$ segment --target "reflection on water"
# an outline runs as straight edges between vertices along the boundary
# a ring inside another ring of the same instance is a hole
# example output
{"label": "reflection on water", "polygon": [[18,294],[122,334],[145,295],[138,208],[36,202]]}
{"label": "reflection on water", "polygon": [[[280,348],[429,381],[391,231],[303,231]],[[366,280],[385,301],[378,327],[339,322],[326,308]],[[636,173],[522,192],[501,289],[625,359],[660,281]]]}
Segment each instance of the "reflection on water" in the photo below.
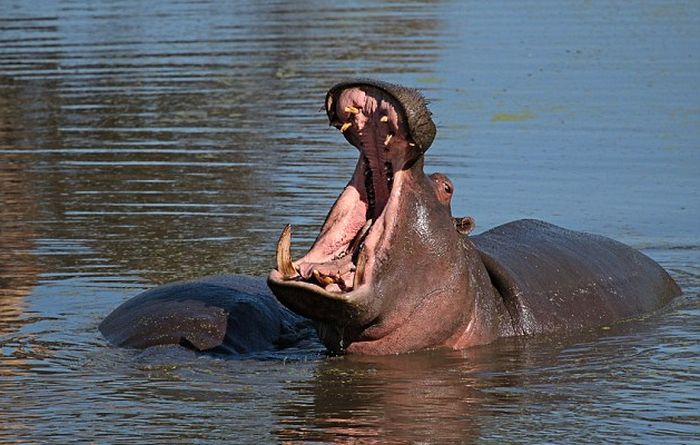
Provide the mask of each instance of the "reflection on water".
{"label": "reflection on water", "polygon": [[[277,433],[282,440],[332,442],[346,443],[360,437],[367,443],[404,443],[411,442],[462,443],[480,440],[495,443],[511,442],[514,437],[527,443],[537,442],[562,443],[571,441],[572,431],[582,430],[595,423],[597,429],[586,432],[586,439],[607,444],[616,434],[636,435],[638,440],[656,441],[655,437],[665,436],[679,422],[693,423],[693,416],[686,413],[697,399],[680,402],[664,393],[677,391],[690,382],[670,383],[668,376],[680,371],[671,364],[649,365],[660,348],[656,340],[646,341],[639,334],[640,326],[636,326],[631,337],[629,326],[609,332],[607,338],[599,339],[600,332],[569,339],[540,338],[534,341],[504,340],[488,347],[449,353],[432,351],[396,357],[352,357],[319,363],[312,385],[295,385],[294,390],[313,399],[311,405],[286,404],[277,414],[291,420]],[[666,402],[670,411],[661,415],[633,396],[651,389],[658,399]],[[633,424],[651,416],[657,430],[640,432]],[[682,349],[667,343],[665,355],[684,359]],[[689,424],[684,432],[689,438],[694,431]]]}
{"label": "reflection on water", "polygon": [[[319,2],[109,1],[26,2],[11,0],[0,2],[0,412],[0,443],[186,443],[304,441],[322,443],[690,442],[698,433],[697,357],[700,280],[699,210],[700,68],[695,54],[700,33],[698,3],[653,1],[631,6],[596,2],[570,3],[388,1],[335,5]],[[330,359],[314,348],[228,361],[196,356],[176,348],[139,352],[109,348],[95,329],[101,318],[126,298],[157,283],[224,271],[261,275],[271,266],[275,239],[285,223],[294,223],[296,254],[307,248],[354,165],[356,154],[326,122],[320,109],[326,89],[339,79],[368,75],[420,87],[427,94],[439,128],[436,143],[428,154],[428,170],[444,170],[455,181],[454,213],[475,216],[479,231],[517,217],[537,217],[577,229],[603,233],[641,248],[671,271],[686,292],[670,309],[633,323],[575,337],[511,340],[463,352],[434,351],[395,357]]]}

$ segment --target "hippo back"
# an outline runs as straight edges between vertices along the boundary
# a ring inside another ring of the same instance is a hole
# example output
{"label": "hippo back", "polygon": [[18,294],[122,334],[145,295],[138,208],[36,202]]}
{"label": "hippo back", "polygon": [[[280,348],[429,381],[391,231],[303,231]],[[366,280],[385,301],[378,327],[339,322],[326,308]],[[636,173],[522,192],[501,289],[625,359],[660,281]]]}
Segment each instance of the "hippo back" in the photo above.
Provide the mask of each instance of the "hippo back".
{"label": "hippo back", "polygon": [[471,238],[480,254],[495,287],[500,293],[513,320],[516,333],[521,334],[560,331],[571,331],[602,325],[651,311],[665,304],[682,291],[666,271],[651,259],[626,245],[605,237],[569,230],[537,220],[519,220],[498,227]]}
{"label": "hippo back", "polygon": [[230,354],[240,354],[286,347],[310,336],[313,328],[310,322],[292,313],[277,302],[262,279],[236,275],[221,275],[171,283],[148,290],[126,301],[103,320],[98,329],[114,345],[137,348],[143,348],[159,345],[182,345],[196,350]]}

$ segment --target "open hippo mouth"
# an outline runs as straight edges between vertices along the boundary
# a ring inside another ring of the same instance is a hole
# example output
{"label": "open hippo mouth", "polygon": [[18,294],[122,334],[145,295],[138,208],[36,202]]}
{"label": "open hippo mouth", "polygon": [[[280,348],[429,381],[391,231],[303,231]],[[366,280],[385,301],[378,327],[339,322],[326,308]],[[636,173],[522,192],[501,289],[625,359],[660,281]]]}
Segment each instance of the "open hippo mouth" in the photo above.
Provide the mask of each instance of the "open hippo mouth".
{"label": "open hippo mouth", "polygon": [[284,227],[277,246],[277,267],[269,274],[268,283],[280,301],[295,312],[317,321],[348,326],[368,325],[376,315],[378,302],[372,289],[382,263],[386,259],[394,230],[399,220],[397,209],[402,189],[410,185],[409,168],[419,160],[432,142],[435,135],[435,128],[423,98],[417,91],[399,86],[376,81],[362,80],[341,83],[331,88],[326,97],[325,105],[330,124],[338,128],[349,142],[359,150],[360,156],[352,178],[331,209],[314,244],[305,256],[295,261],[291,257],[291,226]]}

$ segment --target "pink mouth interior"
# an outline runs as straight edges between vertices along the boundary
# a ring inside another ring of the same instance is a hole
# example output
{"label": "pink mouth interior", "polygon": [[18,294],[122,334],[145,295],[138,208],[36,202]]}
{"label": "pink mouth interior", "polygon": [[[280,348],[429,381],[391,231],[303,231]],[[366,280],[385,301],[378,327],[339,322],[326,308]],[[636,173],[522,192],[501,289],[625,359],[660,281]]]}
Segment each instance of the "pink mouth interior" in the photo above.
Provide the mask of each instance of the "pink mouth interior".
{"label": "pink mouth interior", "polygon": [[301,259],[293,263],[298,275],[288,279],[316,284],[327,291],[339,293],[350,292],[371,279],[372,266],[380,244],[387,234],[390,220],[386,211],[391,198],[398,172],[405,167],[410,145],[405,126],[392,98],[377,88],[359,86],[342,91],[335,100],[331,97],[327,105],[335,114],[337,121],[333,123],[360,152],[360,157],[352,178],[336,202],[310,251]]}

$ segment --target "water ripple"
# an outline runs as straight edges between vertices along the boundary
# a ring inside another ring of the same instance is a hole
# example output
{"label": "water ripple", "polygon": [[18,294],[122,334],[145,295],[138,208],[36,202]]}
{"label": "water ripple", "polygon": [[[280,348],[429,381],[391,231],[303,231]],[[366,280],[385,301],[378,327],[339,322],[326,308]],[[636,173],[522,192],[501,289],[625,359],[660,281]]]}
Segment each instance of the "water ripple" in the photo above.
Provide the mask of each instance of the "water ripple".
{"label": "water ripple", "polygon": [[[464,3],[449,1],[364,1],[339,5],[315,1],[93,1],[33,2],[6,0],[0,3],[0,412],[0,443],[270,443],[692,443],[698,434],[698,327],[700,279],[698,151],[700,79],[694,52],[698,38],[698,2],[649,1],[631,8],[608,2]],[[354,168],[357,154],[327,122],[321,107],[326,89],[340,78],[376,77],[420,87],[429,99],[440,132],[427,157],[428,170],[443,170],[455,181],[454,214],[476,216],[479,231],[515,218],[532,217],[617,238],[642,250],[668,268],[684,289],[684,295],[659,313],[628,323],[569,337],[504,340],[488,347],[374,358],[329,358],[315,345],[229,360],[199,356],[178,347],[136,351],[113,348],[97,333],[97,325],[110,310],[138,292],[160,283],[209,274],[234,272],[262,276],[270,269],[276,239],[285,223],[295,224],[294,254],[311,245],[326,214]]]}

